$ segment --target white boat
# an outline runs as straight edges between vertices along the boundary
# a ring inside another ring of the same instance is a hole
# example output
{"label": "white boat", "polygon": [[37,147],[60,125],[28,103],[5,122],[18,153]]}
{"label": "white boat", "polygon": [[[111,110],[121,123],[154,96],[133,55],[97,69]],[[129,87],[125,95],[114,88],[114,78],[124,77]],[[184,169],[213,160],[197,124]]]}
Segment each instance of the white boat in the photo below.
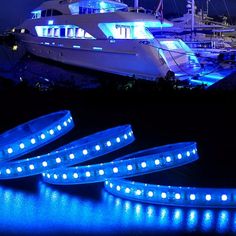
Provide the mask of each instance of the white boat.
{"label": "white boat", "polygon": [[[131,12],[128,11],[128,6],[118,0],[54,0],[45,2],[36,9],[32,11],[32,18],[28,19],[19,26],[13,29],[14,33],[21,42],[23,42],[27,50],[31,53],[37,56],[68,64],[121,75],[150,80],[155,80],[162,77],[163,78],[171,73],[168,72],[178,70],[182,66],[193,66],[193,61],[197,64],[198,62],[195,56],[188,47],[180,39],[155,39],[149,28],[157,28],[172,27],[171,23],[167,21],[159,21],[154,15]],[[170,56],[169,50],[175,51]]]}

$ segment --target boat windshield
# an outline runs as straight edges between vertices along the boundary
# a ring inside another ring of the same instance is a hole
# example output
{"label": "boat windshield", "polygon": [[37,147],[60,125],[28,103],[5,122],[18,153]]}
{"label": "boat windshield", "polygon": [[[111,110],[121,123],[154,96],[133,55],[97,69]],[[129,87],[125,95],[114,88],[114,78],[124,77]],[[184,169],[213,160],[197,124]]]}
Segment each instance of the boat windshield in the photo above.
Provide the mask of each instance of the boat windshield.
{"label": "boat windshield", "polygon": [[119,11],[124,11],[128,9],[128,6],[125,4],[118,2],[120,1],[104,0],[82,0],[74,2],[68,5],[72,15],[84,14],[103,13]]}

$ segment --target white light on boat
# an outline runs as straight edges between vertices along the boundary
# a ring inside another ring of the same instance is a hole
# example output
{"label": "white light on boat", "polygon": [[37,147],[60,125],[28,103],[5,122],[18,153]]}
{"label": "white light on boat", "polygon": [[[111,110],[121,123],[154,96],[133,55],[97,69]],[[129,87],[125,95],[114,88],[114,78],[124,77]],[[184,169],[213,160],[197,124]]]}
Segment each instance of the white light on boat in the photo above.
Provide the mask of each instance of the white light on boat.
{"label": "white light on boat", "polygon": [[53,25],[54,23],[54,21],[53,20],[49,20],[48,23],[48,25]]}

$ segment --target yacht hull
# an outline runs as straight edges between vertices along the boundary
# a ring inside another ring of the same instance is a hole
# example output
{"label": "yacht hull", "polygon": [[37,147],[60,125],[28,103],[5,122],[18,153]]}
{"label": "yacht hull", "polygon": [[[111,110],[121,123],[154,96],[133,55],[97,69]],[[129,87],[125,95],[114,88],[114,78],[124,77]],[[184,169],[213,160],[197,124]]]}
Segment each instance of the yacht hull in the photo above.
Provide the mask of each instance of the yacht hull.
{"label": "yacht hull", "polygon": [[21,40],[24,44],[28,52],[39,57],[46,58],[66,64],[101,71],[127,76],[139,79],[154,80],[165,77],[169,69],[169,68],[161,57],[157,52],[157,48],[141,44],[139,40],[100,40],[64,40],[64,43],[60,38],[60,41],[39,38],[29,39],[25,38]]}

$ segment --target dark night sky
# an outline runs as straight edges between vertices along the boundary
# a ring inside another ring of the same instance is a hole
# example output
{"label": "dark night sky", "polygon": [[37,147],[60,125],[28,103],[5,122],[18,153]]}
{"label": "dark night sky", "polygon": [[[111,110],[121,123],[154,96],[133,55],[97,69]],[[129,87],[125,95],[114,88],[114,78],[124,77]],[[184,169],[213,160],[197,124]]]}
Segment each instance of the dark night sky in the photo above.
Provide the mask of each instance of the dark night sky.
{"label": "dark night sky", "polygon": [[[17,25],[25,19],[31,10],[46,0],[1,0],[2,5],[0,9],[0,31],[4,29],[11,28]],[[165,6],[164,6],[166,14],[179,12],[181,15],[185,10],[186,0],[164,0]],[[210,9],[211,9],[210,13],[214,15],[221,14],[227,14],[227,12],[224,4],[224,0],[211,0]],[[150,9],[155,9],[156,5],[158,4],[159,0],[140,0],[140,5]],[[236,16],[236,0],[226,0],[231,16]],[[197,5],[200,6],[204,5],[205,0],[196,0]],[[134,0],[122,0],[128,4],[132,4]]]}

